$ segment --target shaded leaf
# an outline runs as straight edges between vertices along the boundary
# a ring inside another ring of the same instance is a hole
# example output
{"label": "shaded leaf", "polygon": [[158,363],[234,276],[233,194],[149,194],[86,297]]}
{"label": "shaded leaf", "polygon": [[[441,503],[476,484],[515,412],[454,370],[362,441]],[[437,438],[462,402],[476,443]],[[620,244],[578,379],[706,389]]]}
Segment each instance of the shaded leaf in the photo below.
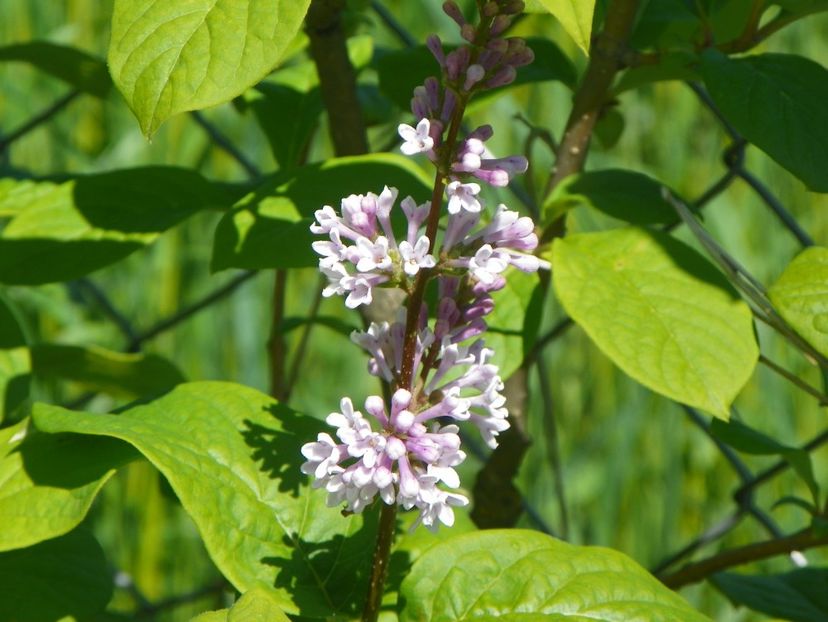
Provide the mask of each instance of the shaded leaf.
{"label": "shaded leaf", "polygon": [[19,622],[55,622],[69,616],[81,618],[104,610],[112,595],[112,574],[100,546],[92,535],[84,530],[77,530],[62,537],[19,550],[0,553],[0,620]]}
{"label": "shaded leaf", "polygon": [[693,249],[667,235],[637,228],[626,228],[604,232],[573,235],[556,241],[553,248],[553,278],[556,291],[566,311],[587,333],[604,353],[629,375],[651,389],[677,401],[701,408],[723,419],[728,419],[730,404],[752,373],[758,357],[751,312],[711,263]]}
{"label": "shaded leaf", "polygon": [[23,332],[19,324],[15,311],[8,301],[0,293],[0,424],[13,417],[19,407],[27,401],[30,389],[30,372],[31,368],[30,355]]}
{"label": "shaded leaf", "polygon": [[29,428],[28,419],[0,431],[0,515],[3,527],[0,531],[0,551],[23,548],[67,533],[81,522],[101,487],[114,473],[117,468],[134,459],[137,455],[128,445],[116,440],[66,435],[43,434]]}
{"label": "shaded leaf", "polygon": [[699,59],[697,55],[686,51],[677,51],[679,52],[666,53],[660,58],[657,64],[634,67],[625,70],[613,89],[613,93],[617,95],[629,90],[657,82],[677,80],[686,81],[697,81],[701,79],[697,69]]}
{"label": "shaded leaf", "polygon": [[120,353],[93,346],[74,346],[54,344],[39,344],[32,347],[32,364],[34,373],[40,377],[73,381],[88,390],[104,392],[115,396],[140,397],[166,390],[186,380],[174,364],[159,355],[138,353]]}
{"label": "shaded leaf", "polygon": [[149,137],[168,118],[180,112],[208,107],[230,100],[258,82],[273,69],[300,27],[311,0],[116,0],[113,11],[112,30],[108,61],[113,79],[138,119],[142,131]]}
{"label": "shaded leaf", "polygon": [[675,222],[677,218],[675,211],[662,195],[663,184],[645,174],[623,169],[608,169],[581,173],[570,176],[557,186],[543,206],[543,222],[552,222],[568,210],[583,205],[589,206],[617,219],[638,225],[653,224],[667,224]]}
{"label": "shaded leaf", "polygon": [[812,247],[803,251],[788,265],[780,277],[767,291],[772,302],[785,321],[792,327],[820,353],[828,357],[828,247]]}
{"label": "shaded leaf", "polygon": [[[398,106],[404,110],[409,110],[413,90],[431,76],[440,77],[440,66],[425,45],[400,50],[384,51],[379,54],[376,63],[380,89]],[[535,54],[534,62],[517,70],[517,76],[514,82],[506,88],[523,84],[557,80],[573,88],[577,78],[574,66],[555,43],[547,39],[527,37],[526,42]],[[493,89],[480,97],[484,99],[501,89]],[[451,46],[445,46],[446,50],[455,49]]]}
{"label": "shaded leaf", "polygon": [[30,63],[39,69],[71,85],[81,91],[100,97],[106,97],[112,83],[106,65],[102,60],[75,48],[44,41],[34,41],[0,47],[0,61],[17,61]]}
{"label": "shaded leaf", "polygon": [[373,154],[364,156],[336,158],[272,176],[255,191],[240,201],[238,205],[224,216],[217,227],[211,267],[215,271],[230,268],[243,268],[252,269],[309,267],[317,265],[318,257],[310,246],[316,238],[309,230],[314,212],[326,204],[332,205],[338,212],[341,199],[353,193],[380,192],[383,184],[398,188],[400,192],[399,200],[410,194],[421,203],[430,193],[432,180],[409,159],[395,154]]}
{"label": "shaded leaf", "polygon": [[731,59],[714,50],[706,50],[702,56],[701,72],[711,96],[724,115],[742,135],[799,178],[813,191],[828,192],[828,107],[824,106],[828,98],[828,70],[818,63],[796,55],[764,54],[735,59]]}
{"label": "shaded leaf", "polygon": [[0,282],[31,285],[73,279],[115,262],[153,242],[160,234],[202,209],[223,206],[226,200],[224,192],[193,171],[171,167],[152,166],[83,176],[60,184],[19,182],[25,186],[9,200],[22,208],[0,234]]}
{"label": "shaded leaf", "polygon": [[134,445],[163,473],[199,529],[211,558],[232,584],[242,592],[261,584],[273,586],[279,606],[288,613],[323,618],[347,611],[353,613],[360,606],[370,564],[375,518],[356,515],[344,519],[337,510],[326,507],[324,490],[313,490],[298,468],[304,460],[299,450],[302,444],[315,439],[323,424],[317,420],[294,412],[257,391],[229,383],[205,382],[180,385],[161,398],[113,416],[78,413],[42,404],[35,405],[34,418],[39,429],[116,437]]}
{"label": "shaded leaf", "polygon": [[732,573],[718,573],[711,578],[712,583],[732,602],[765,614],[793,622],[812,622],[828,619],[828,568],[809,567],[797,569],[787,573],[774,575],[747,575]]}
{"label": "shaded leaf", "polygon": [[508,622],[543,620],[563,622],[567,620],[662,622],[710,622],[707,618],[696,612],[679,596],[664,586],[630,558],[610,549],[573,546],[537,532],[516,530],[489,530],[458,536],[427,550],[415,563],[402,585],[401,594],[405,601],[400,618],[401,622],[497,621]]}

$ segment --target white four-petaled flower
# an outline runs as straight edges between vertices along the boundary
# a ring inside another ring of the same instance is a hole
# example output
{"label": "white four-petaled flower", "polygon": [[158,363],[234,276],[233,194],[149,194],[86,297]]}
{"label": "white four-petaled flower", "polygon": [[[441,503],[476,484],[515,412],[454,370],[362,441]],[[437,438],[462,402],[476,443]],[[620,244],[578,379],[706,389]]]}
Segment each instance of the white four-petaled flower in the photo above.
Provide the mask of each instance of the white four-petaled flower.
{"label": "white four-petaled flower", "polygon": [[434,145],[434,141],[430,134],[430,122],[427,118],[423,118],[418,123],[416,128],[406,124],[400,124],[398,127],[398,132],[401,138],[405,141],[400,148],[402,152],[407,155],[413,155],[430,151]]}

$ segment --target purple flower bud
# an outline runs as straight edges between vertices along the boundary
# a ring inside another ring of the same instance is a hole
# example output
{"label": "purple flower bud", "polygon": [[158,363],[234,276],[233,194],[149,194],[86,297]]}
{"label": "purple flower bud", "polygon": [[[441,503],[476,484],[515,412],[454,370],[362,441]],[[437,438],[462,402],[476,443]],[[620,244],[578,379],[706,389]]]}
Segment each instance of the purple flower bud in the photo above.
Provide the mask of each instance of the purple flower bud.
{"label": "purple flower bud", "polygon": [[444,12],[456,22],[458,26],[462,27],[467,23],[457,3],[452,0],[445,1],[442,7]]}
{"label": "purple flower bud", "polygon": [[448,90],[445,93],[444,103],[440,114],[440,118],[444,123],[448,124],[454,112],[456,105],[456,96],[452,91]]}
{"label": "purple flower bud", "polygon": [[461,27],[461,37],[470,43],[474,43],[476,38],[477,34],[476,30],[474,26],[470,24],[466,24]]}
{"label": "purple flower bud", "polygon": [[490,35],[493,37],[497,37],[500,35],[508,28],[512,21],[511,17],[504,15],[498,15],[493,21],[490,30]]}
{"label": "purple flower bud", "polygon": [[500,8],[495,0],[490,0],[484,4],[481,11],[481,15],[484,17],[493,17],[500,12]]}
{"label": "purple flower bud", "polygon": [[427,37],[426,44],[428,48],[434,56],[441,68],[445,66],[445,55],[443,50],[441,41],[436,34],[432,34]]}
{"label": "purple flower bud", "polygon": [[452,81],[458,80],[460,76],[464,74],[468,66],[470,58],[469,48],[464,46],[456,49],[447,55],[446,60],[446,71],[448,79]]}
{"label": "purple flower bud", "polygon": [[490,88],[494,88],[507,85],[514,81],[516,77],[516,69],[510,65],[505,65],[498,69],[492,77],[487,80],[486,85]]}
{"label": "purple flower bud", "polygon": [[424,83],[424,87],[429,107],[432,111],[436,111],[439,109],[440,101],[440,91],[441,89],[439,81],[434,77],[428,77]]}
{"label": "purple flower bud", "polygon": [[464,89],[467,91],[471,90],[474,85],[482,80],[485,76],[485,70],[480,64],[471,64],[466,73],[466,79],[464,83]]}

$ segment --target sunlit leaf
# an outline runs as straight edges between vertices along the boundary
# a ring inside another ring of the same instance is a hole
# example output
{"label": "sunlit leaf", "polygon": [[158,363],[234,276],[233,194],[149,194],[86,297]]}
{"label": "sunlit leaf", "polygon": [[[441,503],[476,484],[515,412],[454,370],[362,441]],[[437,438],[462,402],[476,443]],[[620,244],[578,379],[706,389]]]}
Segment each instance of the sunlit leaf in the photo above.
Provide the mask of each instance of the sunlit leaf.
{"label": "sunlit leaf", "polygon": [[27,419],[0,431],[0,521],[4,527],[0,531],[0,551],[22,548],[65,534],[81,522],[101,487],[114,473],[117,468],[135,458],[137,453],[126,444],[116,440],[66,435],[45,434],[29,429],[30,423]]}
{"label": "sunlit leaf", "polygon": [[411,194],[420,203],[429,197],[432,180],[408,158],[392,154],[375,154],[365,156],[337,158],[272,176],[255,191],[240,201],[238,205],[224,216],[217,227],[212,264],[213,271],[234,267],[251,269],[308,267],[317,265],[318,256],[310,247],[315,238],[309,229],[315,211],[327,204],[339,210],[341,200],[350,194],[380,193],[385,185],[399,188],[400,198]]}
{"label": "sunlit leaf", "polygon": [[259,586],[248,591],[229,609],[204,613],[195,618],[190,622],[290,622],[279,606],[279,600],[270,589]]}
{"label": "sunlit leaf", "polygon": [[16,314],[8,301],[0,294],[0,424],[8,419],[25,401],[29,397],[31,361],[25,337],[18,321]]}
{"label": "sunlit leaf", "polygon": [[71,381],[88,390],[105,392],[115,396],[138,397],[149,395],[171,388],[185,380],[178,368],[165,358],[152,354],[134,353],[126,354],[91,346],[75,346],[52,344],[38,344],[32,348],[32,365],[35,374],[39,377]]}
{"label": "sunlit leaf", "polygon": [[345,518],[336,510],[326,507],[324,490],[313,490],[299,468],[303,460],[300,445],[316,439],[322,422],[296,413],[254,390],[228,383],[204,382],[180,385],[159,399],[112,416],[81,413],[41,404],[35,405],[34,418],[40,430],[111,436],[131,443],[161,471],[198,527],[211,558],[235,588],[243,592],[261,584],[274,586],[277,602],[285,612],[311,617],[326,617],[358,609],[366,583],[375,523],[357,515]]}
{"label": "sunlit leaf", "polygon": [[558,20],[565,30],[585,54],[589,54],[592,32],[593,15],[595,10],[595,0],[538,0],[538,2]]}
{"label": "sunlit leaf", "polygon": [[85,530],[79,529],[62,537],[18,550],[0,553],[0,620],[18,622],[55,622],[66,618],[85,619],[105,608],[112,595],[112,572],[100,546],[92,535]]}
{"label": "sunlit leaf", "polygon": [[300,27],[311,0],[116,0],[113,11],[112,32],[108,60],[113,79],[138,119],[142,131],[149,136],[169,117],[180,112],[208,107],[230,100],[258,82],[273,69]]}
{"label": "sunlit leaf", "polygon": [[[223,191],[192,170],[154,166],[82,176],[63,183],[42,182],[38,184],[24,181],[20,192],[7,194],[7,200],[17,206],[17,214],[0,234],[0,282],[15,284],[39,284],[73,279],[115,262],[153,242],[160,234],[202,209],[224,206],[227,199]],[[0,196],[0,210],[4,201]]]}
{"label": "sunlit leaf", "polygon": [[714,50],[708,50],[702,56],[701,72],[711,96],[724,115],[742,135],[803,181],[813,191],[828,192],[828,107],[824,106],[828,98],[828,69],[813,61],[797,55],[764,54],[735,59],[729,58]]}
{"label": "sunlit leaf", "polygon": [[0,61],[13,61],[26,62],[84,92],[100,97],[106,96],[112,84],[106,65],[102,60],[75,48],[44,41],[34,41],[0,47]]}
{"label": "sunlit leaf", "polygon": [[573,546],[537,532],[516,530],[489,530],[458,536],[431,548],[418,558],[400,590],[404,603],[400,618],[402,622],[462,622],[574,621],[707,622],[708,618],[696,612],[679,596],[663,585],[632,560],[618,552],[602,548]]}
{"label": "sunlit leaf", "polygon": [[769,288],[768,295],[781,316],[820,353],[828,357],[828,247],[812,247],[799,254],[788,266],[776,282]]}
{"label": "sunlit leaf", "polygon": [[750,310],[736,295],[721,274],[699,253],[667,235],[637,228],[626,228],[604,232],[573,235],[556,241],[553,250],[553,277],[556,291],[565,309],[593,340],[621,369],[646,386],[674,400],[703,409],[723,419],[728,419],[730,404],[753,372],[758,356]]}

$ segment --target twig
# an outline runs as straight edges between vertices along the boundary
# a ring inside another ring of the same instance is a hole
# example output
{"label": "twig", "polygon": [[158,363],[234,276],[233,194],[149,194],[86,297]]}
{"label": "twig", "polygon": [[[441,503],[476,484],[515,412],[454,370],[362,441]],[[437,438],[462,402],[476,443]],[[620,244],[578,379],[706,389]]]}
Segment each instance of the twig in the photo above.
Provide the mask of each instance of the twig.
{"label": "twig", "polygon": [[202,127],[209,136],[213,143],[231,156],[245,171],[252,180],[258,179],[262,176],[261,171],[230,141],[217,127],[207,120],[201,112],[197,111],[191,111],[190,116],[195,120],[198,125]]}
{"label": "twig", "polygon": [[654,567],[651,572],[658,577],[664,574],[665,571],[676,564],[680,561],[690,556],[702,547],[720,539],[735,528],[739,524],[746,513],[744,509],[740,507],[732,514],[711,527],[698,536],[683,548],[665,558]]}
{"label": "twig", "polygon": [[747,563],[828,544],[828,536],[817,536],[810,528],[786,537],[777,538],[728,550],[701,561],[686,566],[674,573],[661,577],[661,581],[668,587],[675,589],[698,582],[718,572]]}
{"label": "twig", "polygon": [[135,329],[129,319],[117,309],[107,296],[105,292],[93,281],[89,277],[85,277],[73,282],[69,285],[73,284],[78,288],[90,296],[108,318],[114,323],[129,342],[135,340],[137,336]]}
{"label": "twig", "polygon": [[418,45],[418,41],[403,27],[383,4],[377,0],[372,0],[371,7],[377,14],[388,29],[393,32],[406,47],[414,47]]}
{"label": "twig", "polygon": [[543,421],[549,454],[552,463],[554,487],[559,507],[560,530],[561,538],[569,541],[569,517],[568,506],[566,498],[560,451],[560,442],[558,430],[558,424],[553,403],[548,371],[544,357],[539,357],[536,362],[543,408]]}
{"label": "twig", "polygon": [[50,119],[62,110],[77,97],[82,93],[76,88],[60,98],[47,108],[34,116],[4,137],[0,138],[0,153],[4,152],[12,143]]}
{"label": "twig", "polygon": [[285,372],[287,349],[283,329],[283,322],[285,311],[287,279],[287,271],[283,269],[276,269],[275,274],[273,301],[273,308],[271,330],[268,346],[271,376],[271,395],[280,401],[285,401],[286,388],[285,381]]}
{"label": "twig", "polygon": [[160,321],[145,331],[138,334],[128,346],[127,352],[138,352],[142,343],[172,328],[193,316],[213,303],[235,291],[238,287],[259,273],[253,271],[244,271],[230,281],[194,303],[180,310],[171,316]]}
{"label": "twig", "polygon": [[763,364],[770,369],[793,384],[806,393],[817,399],[820,406],[828,406],[828,397],[823,393],[794,374],[775,363],[760,353],[759,362]]}
{"label": "twig", "polygon": [[390,551],[396,526],[396,519],[397,505],[382,503],[378,529],[377,541],[372,561],[372,570],[368,590],[368,594],[362,616],[363,622],[376,622],[379,616],[390,555]]}
{"label": "twig", "polygon": [[767,187],[748,171],[741,167],[736,168],[736,174],[748,184],[779,219],[782,223],[796,238],[802,246],[806,247],[813,246],[814,242],[810,235],[806,232]]}

